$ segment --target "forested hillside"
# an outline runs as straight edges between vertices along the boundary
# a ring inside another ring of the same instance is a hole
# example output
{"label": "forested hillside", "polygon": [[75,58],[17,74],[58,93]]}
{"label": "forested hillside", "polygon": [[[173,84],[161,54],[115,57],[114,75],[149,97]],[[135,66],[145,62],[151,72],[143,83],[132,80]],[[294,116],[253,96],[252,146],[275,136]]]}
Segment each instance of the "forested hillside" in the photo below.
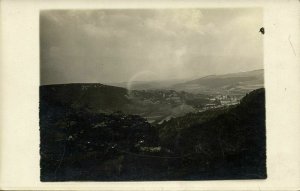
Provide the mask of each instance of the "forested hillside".
{"label": "forested hillside", "polygon": [[224,109],[212,110],[197,114],[189,114],[179,118],[173,119],[162,124],[159,128],[159,134],[162,147],[167,148],[175,153],[186,157],[181,161],[181,165],[176,168],[181,169],[182,175],[191,177],[193,175],[200,178],[199,172],[209,172],[209,177],[218,179],[221,175],[222,178],[262,178],[266,177],[265,134],[265,102],[264,89],[259,89],[250,93],[244,97],[239,105]]}
{"label": "forested hillside", "polygon": [[173,90],[136,90],[130,91],[124,88],[110,86],[98,83],[81,83],[77,84],[68,84],[46,85],[40,87],[40,98],[43,103],[52,105],[69,107],[75,109],[85,108],[85,109],[95,113],[112,113],[119,110],[125,114],[139,115],[151,122],[157,123],[162,121],[166,118],[181,116],[189,112],[194,112],[199,109],[203,108],[206,104],[210,103],[209,97],[211,96],[198,94],[193,94],[185,92],[177,92]]}
{"label": "forested hillside", "polygon": [[45,103],[55,105],[67,106],[71,108],[87,108],[95,112],[111,112],[123,109],[129,102],[128,98],[126,97],[127,93],[127,89],[111,86],[109,86],[97,83],[91,83],[87,84],[65,84],[49,85],[45,85],[40,87],[40,100]]}
{"label": "forested hillside", "polygon": [[[215,179],[233,179],[266,178],[265,127],[265,104],[264,89],[258,89],[245,96],[239,105],[221,108],[198,113],[188,114],[182,117],[172,119],[161,124],[151,125],[143,118],[137,115],[129,115],[121,112],[103,113],[83,107],[73,107],[69,104],[63,104],[58,101],[49,101],[47,92],[42,92],[40,105],[41,161],[41,181],[94,180],[107,181],[120,180],[192,180]],[[126,100],[120,101],[125,104]]]}

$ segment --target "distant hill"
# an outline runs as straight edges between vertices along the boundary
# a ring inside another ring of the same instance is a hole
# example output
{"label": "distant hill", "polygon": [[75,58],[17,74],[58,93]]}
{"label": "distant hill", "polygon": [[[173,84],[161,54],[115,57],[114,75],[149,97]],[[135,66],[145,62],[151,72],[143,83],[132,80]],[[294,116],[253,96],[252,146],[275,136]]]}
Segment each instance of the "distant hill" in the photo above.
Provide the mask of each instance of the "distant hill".
{"label": "distant hill", "polygon": [[208,95],[196,95],[183,92],[176,92],[173,90],[135,90],[129,91],[124,88],[111,86],[98,83],[77,83],[75,84],[66,84],[46,85],[40,86],[40,101],[41,105],[47,105],[43,108],[53,108],[60,107],[76,109],[84,108],[86,110],[97,113],[110,113],[118,111],[121,111],[126,114],[134,114],[139,115],[145,118],[149,121],[155,122],[159,122],[165,118],[181,116],[189,112],[195,111],[195,108],[201,108],[205,104],[209,102]]}
{"label": "distant hill", "polygon": [[64,84],[48,85],[44,85],[40,87],[40,101],[43,103],[52,105],[63,106],[70,106],[73,108],[78,108],[83,107],[94,111],[103,112],[109,112],[121,110],[129,103],[129,99],[127,97],[127,90],[123,88],[110,86],[97,83],[90,83],[86,84],[82,83],[75,83],[73,84]]}
{"label": "distant hill", "polygon": [[206,93],[213,94],[217,93],[236,94],[244,94],[256,89],[264,87],[264,70],[255,70],[254,71],[234,73],[222,75],[212,75],[193,80],[182,83],[179,83],[172,86],[172,89],[185,91],[189,92],[200,93]]}
{"label": "distant hill", "polygon": [[264,69],[259,69],[261,70],[256,70],[244,72],[233,73],[221,75],[211,75],[191,80],[185,79],[179,79],[156,81],[135,81],[131,82],[129,88],[128,86],[128,82],[112,83],[108,85],[119,87],[128,88],[132,90],[145,90],[166,89],[180,91],[184,91],[192,93],[217,94],[245,94],[256,89],[264,87]]}

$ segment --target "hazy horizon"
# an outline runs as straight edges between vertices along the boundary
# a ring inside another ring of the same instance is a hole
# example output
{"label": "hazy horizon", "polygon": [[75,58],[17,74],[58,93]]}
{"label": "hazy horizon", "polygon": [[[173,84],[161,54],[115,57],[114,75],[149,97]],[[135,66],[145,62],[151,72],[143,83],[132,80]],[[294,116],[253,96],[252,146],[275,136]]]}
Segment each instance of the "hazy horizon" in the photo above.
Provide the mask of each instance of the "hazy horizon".
{"label": "hazy horizon", "polygon": [[[263,67],[262,69],[258,69],[247,71],[243,71],[231,73],[215,74],[210,74],[202,76],[187,78],[183,78],[160,80],[146,80],[148,79],[143,80],[131,81],[134,82],[142,82],[140,83],[154,82],[165,81],[163,82],[170,81],[190,81],[198,79],[216,75],[216,76],[227,75],[239,73],[253,72],[254,71],[264,70]],[[85,84],[92,83],[90,84],[97,83],[107,85],[112,85],[117,84],[128,83],[129,81],[112,82],[108,82],[102,81],[104,82],[79,82],[61,83],[43,84],[40,85],[51,85],[68,84]]]}
{"label": "hazy horizon", "polygon": [[259,30],[263,25],[262,9],[254,8],[236,9],[158,9],[136,10],[55,10],[40,11],[40,21],[41,85],[52,84],[77,83],[121,83],[131,81],[161,81],[190,79],[208,76],[250,71],[263,69],[263,40]]}

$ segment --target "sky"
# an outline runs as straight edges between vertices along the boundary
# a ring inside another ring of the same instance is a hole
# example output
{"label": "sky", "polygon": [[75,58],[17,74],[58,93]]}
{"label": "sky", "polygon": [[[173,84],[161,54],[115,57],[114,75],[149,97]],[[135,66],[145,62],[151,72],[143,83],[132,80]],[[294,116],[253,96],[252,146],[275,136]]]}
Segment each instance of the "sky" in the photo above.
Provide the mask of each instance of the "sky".
{"label": "sky", "polygon": [[45,10],[40,12],[40,73],[41,85],[48,84],[79,83],[114,83],[132,81],[149,81],[158,80],[191,79],[208,75],[230,73],[254,70],[263,68],[263,35],[258,31],[263,25],[263,10],[258,8],[226,9],[135,9],[71,10]]}

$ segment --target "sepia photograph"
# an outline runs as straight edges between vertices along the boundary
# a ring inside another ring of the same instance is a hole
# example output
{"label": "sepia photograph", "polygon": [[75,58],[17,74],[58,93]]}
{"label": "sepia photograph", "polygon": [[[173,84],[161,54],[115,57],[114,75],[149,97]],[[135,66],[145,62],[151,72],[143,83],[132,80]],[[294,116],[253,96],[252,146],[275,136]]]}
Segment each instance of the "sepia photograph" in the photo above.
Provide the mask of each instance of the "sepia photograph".
{"label": "sepia photograph", "polygon": [[45,182],[76,181],[161,181],[267,179],[266,154],[266,122],[264,72],[264,36],[269,32],[264,28],[262,8],[247,8],[195,8],[143,9],[58,9],[40,10],[39,15],[40,76],[39,99],[40,161],[40,181]]}

